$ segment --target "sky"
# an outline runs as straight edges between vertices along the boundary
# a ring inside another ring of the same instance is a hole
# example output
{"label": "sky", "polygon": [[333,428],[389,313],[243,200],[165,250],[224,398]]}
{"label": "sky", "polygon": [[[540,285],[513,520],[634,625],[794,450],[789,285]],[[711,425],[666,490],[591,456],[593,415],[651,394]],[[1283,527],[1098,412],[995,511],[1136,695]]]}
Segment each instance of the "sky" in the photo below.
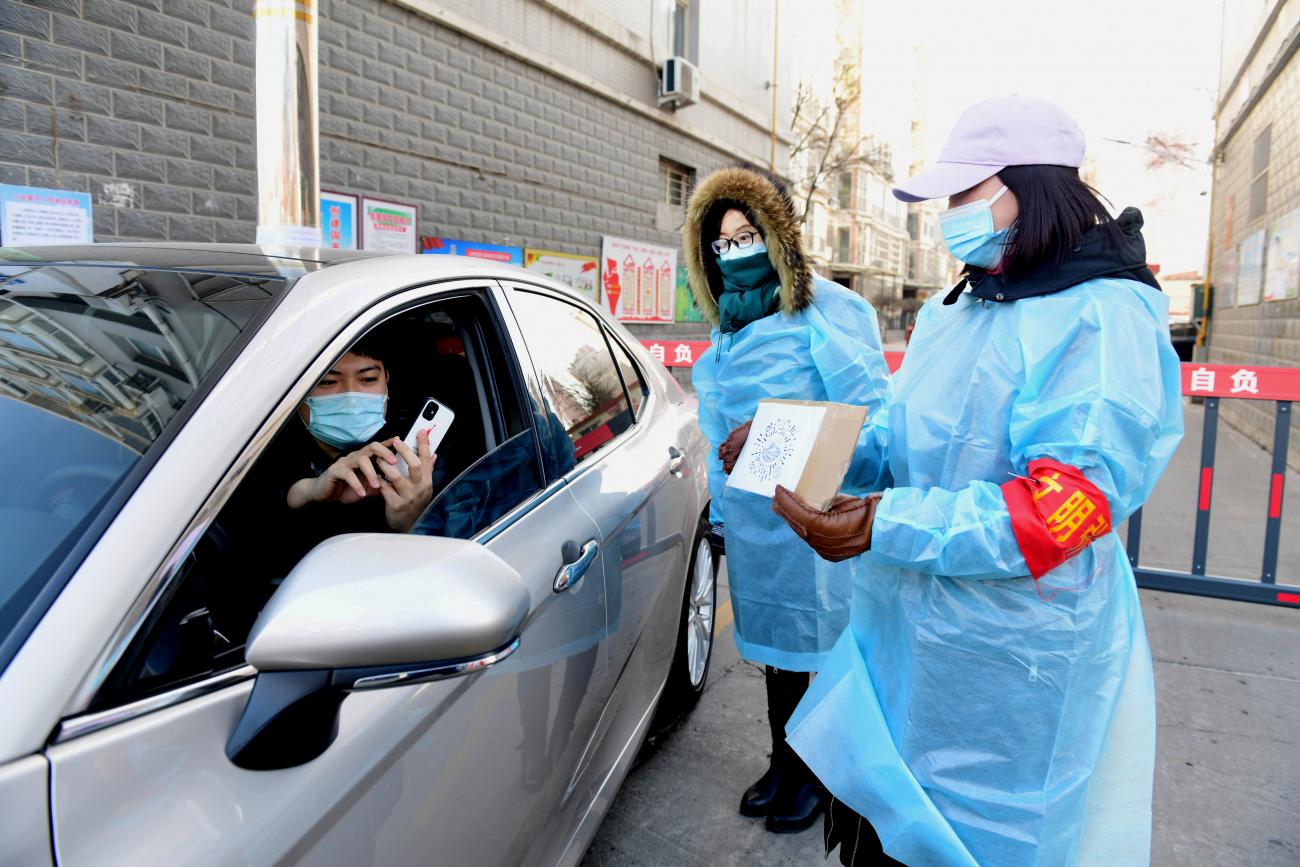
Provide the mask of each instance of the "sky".
{"label": "sky", "polygon": [[[1145,213],[1148,259],[1167,273],[1203,270],[1209,214],[1211,174],[1208,159],[1214,136],[1213,110],[1219,82],[1222,0],[1095,0],[1086,4],[1056,0],[896,0],[843,2],[864,16],[864,126],[908,149],[912,120],[923,122],[922,159],[933,161],[960,110],[987,97],[1014,93],[1051,98],[1072,114],[1085,132],[1088,156],[1095,160],[1097,186],[1118,210],[1133,204]],[[786,0],[799,14],[781,17],[793,28],[795,77],[825,83],[834,53],[827,50],[827,35],[844,39],[837,10],[840,0]],[[1148,151],[1141,145],[1150,134],[1175,135],[1192,146],[1191,165],[1147,168]],[[904,172],[910,155],[899,160]]]}

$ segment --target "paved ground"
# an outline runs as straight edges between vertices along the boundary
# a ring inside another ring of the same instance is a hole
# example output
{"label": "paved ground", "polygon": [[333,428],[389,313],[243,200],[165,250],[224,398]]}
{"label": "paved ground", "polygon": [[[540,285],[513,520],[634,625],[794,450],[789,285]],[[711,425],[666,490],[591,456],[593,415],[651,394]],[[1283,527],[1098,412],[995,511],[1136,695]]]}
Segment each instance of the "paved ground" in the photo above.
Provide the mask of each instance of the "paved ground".
{"label": "paved ground", "polygon": [[[1141,596],[1155,663],[1158,711],[1158,757],[1155,783],[1153,865],[1230,865],[1277,867],[1300,864],[1300,611],[1145,591]],[[760,669],[738,659],[731,633],[729,604],[723,606],[707,690],[693,714],[650,739],[583,862],[584,867],[822,864],[819,829],[792,836],[767,835],[760,820],[743,819],[736,811],[740,792],[766,768],[767,733]],[[1209,571],[1240,577],[1258,577],[1267,455],[1237,433],[1222,426]],[[1148,508],[1143,560],[1153,565],[1185,569],[1190,556],[1199,438],[1199,408],[1191,407],[1188,416],[1189,435]],[[1294,484],[1287,499],[1281,580],[1300,584],[1300,497]]]}

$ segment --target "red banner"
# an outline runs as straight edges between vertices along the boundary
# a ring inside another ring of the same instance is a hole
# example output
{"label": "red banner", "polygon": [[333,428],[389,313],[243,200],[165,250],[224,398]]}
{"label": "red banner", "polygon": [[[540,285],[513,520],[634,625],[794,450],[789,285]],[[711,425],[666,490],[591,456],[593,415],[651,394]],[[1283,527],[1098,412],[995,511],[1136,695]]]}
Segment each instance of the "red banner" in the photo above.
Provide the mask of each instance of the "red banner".
{"label": "red banner", "polygon": [[1194,396],[1267,400],[1300,400],[1300,368],[1292,368],[1185,363],[1181,366],[1183,395]]}
{"label": "red banner", "polygon": [[[643,344],[655,358],[668,367],[692,367],[712,345],[709,341],[684,341],[668,339],[669,340],[642,340]],[[904,352],[884,352],[891,373],[896,372],[902,361]]]}
{"label": "red banner", "polygon": [[708,341],[682,341],[681,340],[642,340],[643,344],[654,358],[668,367],[692,367],[712,344]]}
{"label": "red banner", "polygon": [[[1293,368],[1183,363],[1181,373],[1183,394],[1189,396],[1300,401],[1300,367]],[[644,344],[654,357],[669,367],[692,367],[712,344],[707,341],[668,340],[642,340]],[[904,356],[903,352],[888,351],[884,353],[891,373],[898,370]]]}

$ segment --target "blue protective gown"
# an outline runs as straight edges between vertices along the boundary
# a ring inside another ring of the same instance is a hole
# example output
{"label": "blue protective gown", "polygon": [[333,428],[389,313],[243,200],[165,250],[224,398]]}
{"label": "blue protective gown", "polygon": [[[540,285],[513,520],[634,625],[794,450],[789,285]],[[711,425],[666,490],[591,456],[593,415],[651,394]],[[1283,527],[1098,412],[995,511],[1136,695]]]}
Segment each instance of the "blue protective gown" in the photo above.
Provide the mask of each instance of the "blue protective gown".
{"label": "blue protective gown", "polygon": [[1038,456],[1078,466],[1107,497],[1116,526],[1146,500],[1182,435],[1179,362],[1169,340],[1166,296],[1133,280],[1095,279],[1060,292],[1004,304],[982,302],[968,294],[949,307],[933,299],[922,311],[904,362],[894,379],[889,421],[891,470],[896,486],[885,493],[875,517],[871,547],[855,577],[851,622],[787,727],[790,743],[835,795],[874,824],[888,855],[910,865],[1142,865],[1149,859],[1155,725],[1152,668],[1133,572],[1113,531],[1034,583],[1020,554],[1000,487]]}
{"label": "blue protective gown", "polygon": [[798,312],[770,314],[731,334],[712,333],[713,345],[693,368],[693,382],[699,400],[701,428],[712,446],[709,467],[712,522],[725,524],[729,582],[735,622],[734,632],[740,655],[747,660],[793,671],[816,671],[848,622],[854,563],[827,563],[806,546],[771,509],[772,499],[727,486],[716,449],[734,428],[752,419],[760,400],[768,398],[829,401],[868,406],[868,423],[860,438],[852,473],[844,489],[857,494],[878,490],[885,472],[883,410],[887,397],[889,371],[882,352],[875,311],[862,297],[818,276],[813,304]]}

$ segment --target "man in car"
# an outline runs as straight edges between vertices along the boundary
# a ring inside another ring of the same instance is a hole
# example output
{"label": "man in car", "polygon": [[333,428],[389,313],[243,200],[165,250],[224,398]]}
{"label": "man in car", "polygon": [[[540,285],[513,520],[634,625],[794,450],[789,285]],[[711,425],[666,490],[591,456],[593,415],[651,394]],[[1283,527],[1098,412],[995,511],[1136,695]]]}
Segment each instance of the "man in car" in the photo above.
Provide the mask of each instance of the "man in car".
{"label": "man in car", "polygon": [[[434,459],[426,438],[418,442],[418,455],[398,439],[398,431],[387,423],[389,370],[375,341],[362,340],[341,357],[320,380],[256,464],[217,519],[211,534],[218,544],[214,555],[221,563],[213,572],[226,577],[208,588],[213,623],[237,634],[245,633],[279,582],[318,544],[337,535],[362,532],[407,532],[432,500]],[[400,454],[410,471],[403,475],[396,461]],[[259,540],[262,544],[234,544],[234,540]]]}
{"label": "man in car", "polygon": [[[297,419],[291,419],[254,467],[220,522],[243,527],[237,538],[272,537],[275,543],[261,546],[255,571],[281,579],[318,543],[337,535],[362,532],[408,532],[432,499],[434,460],[426,438],[420,439],[417,455],[400,440],[397,431],[387,423],[389,370],[375,341],[362,340],[341,357],[322,378],[299,407]],[[407,464],[409,473],[403,475],[396,461],[399,454]]]}
{"label": "man in car", "polygon": [[[376,348],[363,340],[336,362],[299,407],[299,415],[309,436],[294,445],[296,460],[288,457],[298,478],[287,489],[286,502],[291,510],[310,510],[314,521],[348,526],[339,532],[407,532],[432,500],[432,473],[436,458],[430,451],[427,431],[419,435],[417,455],[402,440],[398,432],[387,428],[389,371]],[[405,474],[399,466],[399,455],[409,468]]]}

